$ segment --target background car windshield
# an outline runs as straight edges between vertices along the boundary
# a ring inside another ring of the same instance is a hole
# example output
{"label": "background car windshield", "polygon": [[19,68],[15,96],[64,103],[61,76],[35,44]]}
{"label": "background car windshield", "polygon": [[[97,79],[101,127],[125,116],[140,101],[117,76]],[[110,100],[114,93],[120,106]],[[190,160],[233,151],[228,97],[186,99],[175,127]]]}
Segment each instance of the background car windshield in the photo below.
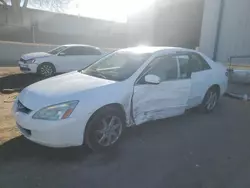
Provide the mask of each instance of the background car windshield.
{"label": "background car windshield", "polygon": [[102,59],[85,69],[81,71],[82,73],[93,76],[117,81],[122,81],[128,78],[149,58],[151,54],[149,53],[137,53],[118,51]]}
{"label": "background car windshield", "polygon": [[59,47],[58,47],[54,49],[53,49],[47,53],[55,55],[64,50],[68,47],[64,46],[61,46]]}

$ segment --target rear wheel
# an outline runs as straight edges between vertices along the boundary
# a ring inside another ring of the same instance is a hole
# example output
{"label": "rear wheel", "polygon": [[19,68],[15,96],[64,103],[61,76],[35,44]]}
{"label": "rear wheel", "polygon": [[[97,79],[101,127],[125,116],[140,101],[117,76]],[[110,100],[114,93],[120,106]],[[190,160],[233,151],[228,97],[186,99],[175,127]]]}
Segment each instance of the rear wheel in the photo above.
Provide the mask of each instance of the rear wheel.
{"label": "rear wheel", "polygon": [[204,98],[203,102],[200,107],[203,112],[207,112],[208,113],[213,111],[217,104],[219,97],[219,93],[218,89],[214,87],[214,88],[209,89],[206,94]]}
{"label": "rear wheel", "polygon": [[86,128],[85,133],[85,140],[88,147],[95,151],[102,151],[112,147],[113,146],[117,143],[121,136],[124,128],[125,124],[124,118],[122,116],[120,112],[115,109],[107,109],[106,107],[106,109],[99,112],[91,119]]}
{"label": "rear wheel", "polygon": [[37,69],[38,74],[44,77],[50,77],[54,75],[56,71],[54,65],[50,63],[41,63],[43,64],[39,65],[38,70]]}

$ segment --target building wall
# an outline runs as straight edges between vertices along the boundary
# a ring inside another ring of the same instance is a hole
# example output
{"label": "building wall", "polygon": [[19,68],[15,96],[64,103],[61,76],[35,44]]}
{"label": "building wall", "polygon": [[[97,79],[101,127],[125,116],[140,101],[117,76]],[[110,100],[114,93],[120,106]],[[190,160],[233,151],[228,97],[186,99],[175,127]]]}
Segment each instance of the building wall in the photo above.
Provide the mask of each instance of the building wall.
{"label": "building wall", "polygon": [[154,29],[155,27],[154,36],[154,41],[155,45],[160,46],[177,46],[189,48],[196,48],[199,44],[200,34],[202,22],[203,9],[204,5],[203,6],[204,0],[179,0],[171,1],[159,0],[155,10]]}
{"label": "building wall", "polygon": [[202,22],[203,11],[203,7],[204,0],[176,0],[172,1],[160,0],[156,0],[154,4],[150,8],[128,18],[128,28],[130,29],[128,33],[130,40],[128,40],[130,45],[137,44],[146,44],[158,46],[178,46],[183,47],[194,48],[199,45],[200,33]]}
{"label": "building wall", "polygon": [[200,42],[200,51],[201,51],[213,59],[213,53],[215,49],[216,37],[216,31],[219,31],[218,36],[218,40],[217,59],[215,60],[219,61],[226,62],[230,56],[250,55],[250,0],[224,0],[224,5],[222,13],[221,21],[221,25],[220,29],[217,28],[218,24],[219,12],[219,7],[221,0],[206,0],[205,5],[203,18],[202,31]]}
{"label": "building wall", "polygon": [[213,58],[215,46],[216,44],[216,35],[219,18],[219,16],[221,0],[205,0],[204,7],[203,17],[202,24],[200,41],[199,50],[204,53],[211,58]]}
{"label": "building wall", "polygon": [[227,60],[230,56],[235,56],[235,55],[239,56],[244,55],[250,55],[250,0],[225,0],[225,4],[222,18],[222,22],[221,29],[219,35],[218,49],[218,53],[217,57],[218,61],[223,61]]}
{"label": "building wall", "polygon": [[15,66],[19,65],[17,63],[21,56],[22,55],[26,53],[37,52],[46,52],[56,47],[56,46],[41,44],[32,44],[24,43],[12,42],[8,42],[0,41],[0,66]]}

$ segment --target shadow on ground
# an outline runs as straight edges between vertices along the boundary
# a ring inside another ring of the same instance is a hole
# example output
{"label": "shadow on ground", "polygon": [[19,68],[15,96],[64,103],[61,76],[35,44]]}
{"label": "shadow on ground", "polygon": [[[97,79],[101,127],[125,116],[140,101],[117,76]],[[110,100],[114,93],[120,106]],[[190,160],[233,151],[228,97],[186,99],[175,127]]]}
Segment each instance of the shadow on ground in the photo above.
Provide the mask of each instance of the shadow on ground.
{"label": "shadow on ground", "polygon": [[[151,127],[152,122],[145,124],[143,130],[140,125],[139,127],[128,128],[124,131],[123,136],[119,143],[114,147],[105,151],[101,152],[94,152],[86,146],[73,147],[67,148],[51,148],[39,145],[30,141],[23,136],[19,136],[13,139],[8,141],[0,146],[0,162],[9,162],[28,161],[32,160],[62,162],[64,161],[75,162],[85,161],[84,160],[89,157],[93,158],[93,162],[89,161],[88,162],[91,166],[107,164],[116,160],[120,158],[120,154],[122,142],[131,138],[141,137],[140,136],[145,130],[153,128]],[[165,120],[159,120],[158,123],[160,124],[165,122]],[[162,126],[155,126],[159,128]]]}
{"label": "shadow on ground", "polygon": [[27,160],[28,159],[35,159],[54,160],[58,161],[59,160],[63,161],[64,160],[81,160],[85,157],[89,155],[92,151],[86,147],[60,148],[50,148],[38,145],[28,140],[22,136],[19,136],[7,142],[2,145],[0,145],[0,160],[3,161],[19,161],[23,159]]}
{"label": "shadow on ground", "polygon": [[250,95],[250,84],[238,83],[229,83],[228,88],[228,92],[231,93],[239,94],[243,95],[245,94]]}
{"label": "shadow on ground", "polygon": [[1,92],[7,89],[22,89],[27,86],[36,82],[44,79],[43,77],[33,74],[15,74],[6,76],[0,78],[0,92]]}
{"label": "shadow on ground", "polygon": [[[10,162],[27,161],[32,160],[62,162],[67,162],[65,161],[74,162],[78,162],[83,161],[90,156],[95,160],[91,162],[88,164],[92,166],[107,164],[118,159],[120,154],[119,153],[119,149],[120,151],[119,145],[117,146],[102,152],[94,152],[86,146],[73,147],[67,148],[51,148],[39,145],[30,141],[22,136],[19,136],[1,145],[0,146],[0,164],[6,162]],[[135,136],[140,135],[140,130],[136,128],[129,132]],[[123,137],[127,137],[126,139],[132,135],[128,136],[125,132]]]}

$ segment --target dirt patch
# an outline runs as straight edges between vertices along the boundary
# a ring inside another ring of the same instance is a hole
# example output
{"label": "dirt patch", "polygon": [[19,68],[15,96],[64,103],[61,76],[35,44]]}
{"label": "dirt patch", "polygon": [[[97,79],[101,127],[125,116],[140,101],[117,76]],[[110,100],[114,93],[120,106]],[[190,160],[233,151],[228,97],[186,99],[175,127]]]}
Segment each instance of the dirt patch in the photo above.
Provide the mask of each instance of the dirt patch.
{"label": "dirt patch", "polygon": [[15,125],[15,122],[11,114],[11,110],[15,97],[19,94],[17,93],[11,93],[13,94],[3,95],[5,94],[0,94],[0,145],[7,141],[12,139],[19,135],[21,135],[20,134]]}
{"label": "dirt patch", "polygon": [[11,75],[14,74],[20,74],[21,73],[19,67],[0,67],[0,77],[5,76]]}
{"label": "dirt patch", "polygon": [[[8,141],[20,135],[19,132],[16,127],[15,122],[11,114],[11,110],[15,97],[19,94],[15,91],[16,87],[21,89],[31,84],[43,79],[43,78],[40,77],[33,74],[23,74],[20,72],[18,67],[1,67],[0,70],[0,145],[7,141]],[[9,94],[4,94],[5,89],[15,89],[8,93]]]}

